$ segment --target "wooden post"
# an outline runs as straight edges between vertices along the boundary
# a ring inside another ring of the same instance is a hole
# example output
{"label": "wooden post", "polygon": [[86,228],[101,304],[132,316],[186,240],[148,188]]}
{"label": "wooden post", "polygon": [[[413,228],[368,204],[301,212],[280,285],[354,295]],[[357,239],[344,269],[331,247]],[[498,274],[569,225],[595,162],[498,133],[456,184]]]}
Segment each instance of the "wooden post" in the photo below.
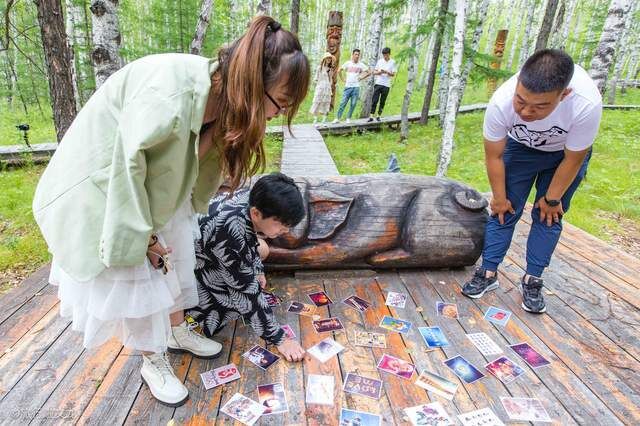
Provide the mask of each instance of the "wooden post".
{"label": "wooden post", "polygon": [[[490,64],[490,68],[496,70],[500,68],[501,60],[503,56],[506,41],[508,33],[508,30],[504,29],[503,30],[499,30],[495,41],[493,53],[495,61]],[[488,81],[487,85],[488,95],[491,96],[495,92],[497,84],[497,78],[491,77]]]}
{"label": "wooden post", "polygon": [[332,94],[330,106],[331,111],[334,107],[338,70],[340,65],[340,49],[342,36],[343,14],[339,11],[330,11],[327,26],[327,31],[326,35],[327,39],[327,51],[335,57],[335,71],[332,77]]}

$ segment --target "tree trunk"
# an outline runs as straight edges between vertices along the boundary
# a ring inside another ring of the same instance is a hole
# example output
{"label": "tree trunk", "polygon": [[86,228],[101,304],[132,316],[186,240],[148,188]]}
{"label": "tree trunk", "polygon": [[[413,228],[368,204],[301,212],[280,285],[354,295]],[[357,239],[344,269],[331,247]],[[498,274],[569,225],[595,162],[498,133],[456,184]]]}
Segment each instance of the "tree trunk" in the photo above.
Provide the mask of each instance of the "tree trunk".
{"label": "tree trunk", "polygon": [[190,46],[190,53],[199,55],[202,49],[202,47],[206,34],[209,25],[213,4],[213,0],[203,0],[201,5],[201,9],[196,27],[195,33]]}
{"label": "tree trunk", "polygon": [[440,54],[442,39],[442,34],[446,24],[446,15],[448,8],[449,0],[440,0],[440,7],[435,32],[436,36],[434,46],[431,55],[431,60],[426,91],[421,112],[420,123],[426,125],[428,122],[428,118],[430,106],[435,80],[435,75],[437,71],[438,59]]}
{"label": "tree trunk", "polygon": [[621,76],[630,46],[632,45],[630,37],[634,34],[636,29],[633,24],[632,18],[637,8],[638,3],[635,3],[631,10],[627,14],[625,20],[625,26],[622,37],[620,39],[616,48],[614,69],[612,75],[609,85],[609,88],[607,102],[614,105],[615,101],[617,83]]}
{"label": "tree trunk", "polygon": [[561,32],[561,28],[564,20],[564,16],[566,11],[566,1],[562,0],[559,4],[551,34],[552,34],[552,38],[551,47],[555,48],[559,42],[559,36]]}
{"label": "tree trunk", "polygon": [[527,15],[526,15],[524,35],[523,36],[520,53],[519,57],[518,68],[521,68],[528,57],[528,52],[530,47],[531,35],[531,31],[533,23],[535,8],[536,10],[536,0],[528,0]]}
{"label": "tree trunk", "polygon": [[299,18],[300,4],[300,0],[292,0],[291,3],[291,12],[290,27],[290,31],[295,34],[298,34],[299,30]]}
{"label": "tree trunk", "polygon": [[420,75],[418,83],[418,89],[425,87],[431,66],[432,51],[433,51],[435,43],[436,35],[432,32],[429,37],[429,42],[425,52],[424,53],[424,61]]}
{"label": "tree trunk", "polygon": [[79,14],[77,10],[77,6],[74,5],[73,0],[65,0],[66,16],[66,31],[69,48],[70,58],[70,70],[72,78],[73,93],[76,107],[76,111],[79,111],[81,107],[80,91],[79,89],[76,62],[75,46],[77,45],[76,34],[76,24],[77,26],[76,18]]}
{"label": "tree trunk", "polygon": [[96,85],[96,89],[100,87],[106,80],[109,76],[115,72],[121,67],[122,61],[119,54],[119,50],[121,38],[119,30],[118,17],[117,12],[118,0],[92,0],[90,8],[92,13],[93,40],[94,48],[92,52],[92,57],[94,65]]}
{"label": "tree trunk", "polygon": [[410,26],[411,38],[410,43],[411,53],[409,57],[407,83],[401,111],[401,132],[400,141],[403,142],[408,139],[408,116],[411,97],[413,90],[414,82],[417,72],[417,55],[416,51],[417,37],[417,28],[421,5],[422,0],[411,0],[411,13]]}
{"label": "tree trunk", "polygon": [[535,47],[535,51],[541,50],[546,48],[549,36],[550,35],[552,26],[559,0],[548,0],[543,20],[540,29]]}
{"label": "tree trunk", "polygon": [[367,21],[367,12],[368,0],[360,0],[361,7],[360,12],[360,17],[358,33],[356,45],[357,48],[361,48],[364,41],[364,36],[366,27],[365,24]]}
{"label": "tree trunk", "polygon": [[587,32],[584,38],[581,51],[578,59],[577,63],[582,64],[586,68],[585,64],[589,53],[591,49],[591,44],[595,38],[595,33],[597,30],[597,22],[598,12],[600,8],[600,2],[599,0],[593,4],[593,11],[591,15],[590,19],[587,25]]}
{"label": "tree trunk", "polygon": [[[383,24],[384,0],[375,0],[373,15],[371,20],[370,35],[365,52],[366,56],[365,65],[369,67],[375,67],[379,56],[381,35]],[[361,96],[362,104],[360,118],[364,118],[368,117],[371,109],[374,81],[372,77],[366,79],[363,92]]]}
{"label": "tree trunk", "polygon": [[621,86],[621,92],[625,94],[626,88],[635,77],[640,57],[640,44],[636,38],[635,43],[630,48],[631,54],[627,68],[626,72],[626,76]]}
{"label": "tree trunk", "polygon": [[616,43],[621,37],[624,30],[625,21],[625,17],[629,10],[629,0],[612,0],[608,10],[608,14],[603,27],[600,40],[593,58],[591,64],[589,73],[596,84],[600,92],[604,95],[606,88],[606,83],[613,59],[615,53]]}
{"label": "tree trunk", "polygon": [[[472,38],[471,45],[471,49],[473,52],[477,51],[479,43],[483,30],[483,28],[487,14],[489,0],[482,0],[478,12],[476,20],[477,22]],[[462,101],[468,77],[473,66],[473,58],[467,58],[461,77],[459,93],[456,106],[456,112],[457,112]]]}
{"label": "tree trunk", "polygon": [[71,71],[71,63],[72,57],[67,43],[62,11],[62,6],[60,0],[34,0],[37,8],[38,21],[41,29],[41,38],[47,67],[52,109],[58,142],[61,140],[77,113]]}
{"label": "tree trunk", "polygon": [[466,0],[455,0],[455,8],[456,14],[454,32],[454,53],[451,66],[451,81],[449,87],[449,92],[443,129],[442,141],[436,174],[437,178],[446,176],[451,160],[453,148],[453,138],[455,130],[456,108],[458,103],[459,89],[461,78],[461,69],[464,52],[464,45],[465,23]]}
{"label": "tree trunk", "polygon": [[272,14],[272,5],[271,0],[259,0],[256,10],[256,15],[266,15],[271,16]]}
{"label": "tree trunk", "polygon": [[569,32],[570,25],[573,18],[577,2],[576,0],[570,0],[570,1],[566,16],[562,25],[561,31],[559,31],[560,35],[560,39],[556,45],[558,49],[565,50],[568,42]]}
{"label": "tree trunk", "polygon": [[[519,38],[521,31],[522,26],[525,16],[523,13],[519,13],[517,21],[515,27],[512,31],[512,41],[510,46],[509,55],[506,66],[506,70],[512,70],[513,62],[515,58],[515,54],[517,50],[517,46],[519,45]],[[526,5],[527,1],[528,0],[524,0],[520,5],[521,8]]]}
{"label": "tree trunk", "polygon": [[[443,42],[441,55],[442,59],[440,70],[440,74],[438,91],[439,125],[441,128],[443,125],[446,111],[445,108],[447,103],[450,67],[450,64],[452,52],[452,41],[453,33],[448,32],[449,24],[443,32]],[[448,10],[449,14],[453,15],[455,8],[455,4],[450,2]]]}

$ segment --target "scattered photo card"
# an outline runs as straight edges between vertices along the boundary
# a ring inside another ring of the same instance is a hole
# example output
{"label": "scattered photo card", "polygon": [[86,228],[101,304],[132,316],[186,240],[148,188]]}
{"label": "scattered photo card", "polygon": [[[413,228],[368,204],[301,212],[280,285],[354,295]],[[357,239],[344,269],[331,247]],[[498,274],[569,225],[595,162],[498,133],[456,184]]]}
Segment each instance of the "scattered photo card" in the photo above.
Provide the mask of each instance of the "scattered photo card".
{"label": "scattered photo card", "polygon": [[290,339],[295,339],[296,337],[296,336],[292,328],[287,324],[283,325],[281,327],[284,331],[286,336]]}
{"label": "scattered photo card", "polygon": [[400,319],[398,319],[388,316],[384,316],[379,326],[394,332],[403,333],[407,333],[410,331],[412,324],[411,322]]}
{"label": "scattered photo card", "polygon": [[419,327],[418,329],[422,337],[426,344],[430,348],[436,348],[449,346],[449,343],[440,327],[435,327]]}
{"label": "scattered photo card", "polygon": [[424,370],[418,377],[415,384],[422,388],[437,394],[449,400],[452,400],[456,392],[459,385],[433,373]]}
{"label": "scattered photo card", "polygon": [[458,419],[459,419],[463,426],[504,426],[504,424],[489,407],[485,408],[458,415]]}
{"label": "scattered photo card", "polygon": [[281,299],[276,295],[273,293],[266,291],[263,290],[262,292],[267,303],[270,307],[274,307],[277,306],[281,303]]}
{"label": "scattered photo card", "polygon": [[536,422],[553,422],[539,399],[531,398],[523,398],[501,397],[500,399],[507,414],[511,420],[516,420]]}
{"label": "scattered photo card", "polygon": [[357,296],[353,295],[345,299],[343,302],[344,303],[360,312],[365,312],[371,305],[371,303]]}
{"label": "scattered photo card", "polygon": [[484,316],[485,319],[493,323],[501,326],[505,326],[509,319],[510,319],[511,313],[510,311],[504,310],[491,306],[487,311]]}
{"label": "scattered photo card", "polygon": [[315,312],[316,308],[314,305],[305,304],[297,301],[292,301],[287,311],[289,312],[296,313],[300,315],[308,316],[312,316]]}
{"label": "scattered photo card", "polygon": [[508,346],[530,366],[533,368],[537,368],[549,365],[551,363],[547,359],[527,343],[523,342],[518,344]]}
{"label": "scattered photo card", "polygon": [[524,374],[524,370],[508,358],[503,356],[487,364],[485,367],[489,372],[495,376],[501,381],[506,384],[514,380],[521,375]]}
{"label": "scattered photo card", "polygon": [[474,345],[483,355],[495,355],[503,353],[503,351],[487,334],[483,333],[471,333],[466,335],[467,337]]}
{"label": "scattered photo card", "polygon": [[306,403],[310,404],[333,405],[334,403],[334,386],[335,380],[334,376],[319,375],[309,374],[306,389]]}
{"label": "scattered photo card", "polygon": [[377,400],[380,398],[382,386],[382,381],[376,379],[364,377],[353,373],[348,373],[345,379],[343,387],[343,391],[349,393],[353,393]]}
{"label": "scattered photo card", "polygon": [[345,349],[343,346],[331,338],[326,338],[310,348],[307,351],[321,362],[323,363],[332,357],[340,352]]}
{"label": "scattered photo card", "polygon": [[333,303],[333,302],[329,297],[324,291],[321,291],[317,292],[308,294],[308,296],[313,303],[318,307],[326,306]]}
{"label": "scattered photo card", "polygon": [[246,425],[251,426],[258,420],[265,410],[263,406],[237,392],[232,398],[228,400],[220,410],[224,413]]}
{"label": "scattered photo card", "polygon": [[475,367],[464,358],[462,356],[458,355],[442,362],[446,365],[462,380],[469,384],[470,384],[484,377],[484,374],[482,373]]}
{"label": "scattered photo card", "polygon": [[289,410],[283,385],[282,383],[274,383],[272,384],[260,385],[257,387],[258,391],[259,402],[265,409],[263,415],[277,414],[282,413],[290,411]]}
{"label": "scattered photo card", "polygon": [[328,318],[315,321],[312,321],[312,325],[317,333],[322,333],[345,329],[341,322],[339,318],[335,317],[330,317],[332,318]]}
{"label": "scattered photo card", "polygon": [[386,305],[398,308],[404,308],[406,304],[407,298],[406,294],[401,293],[393,292],[389,291],[387,295],[385,303]]}
{"label": "scattered photo card", "polygon": [[436,304],[436,310],[438,315],[449,318],[456,319],[458,318],[458,309],[456,304],[452,303],[448,303],[437,301]]}
{"label": "scattered photo card", "polygon": [[357,330],[355,332],[355,340],[354,344],[357,346],[371,347],[382,348],[386,348],[386,338],[384,334]]}
{"label": "scattered photo card", "polygon": [[371,413],[346,409],[341,409],[340,421],[339,426],[381,426],[381,419],[379,415],[373,414]]}
{"label": "scattered photo card", "polygon": [[276,362],[281,358],[277,355],[260,346],[256,345],[242,355],[242,356],[260,368],[265,371]]}
{"label": "scattered photo card", "polygon": [[202,373],[201,372],[201,377],[203,381],[204,385],[207,390],[215,387],[232,381],[240,378],[239,372],[235,364],[233,363]]}
{"label": "scattered photo card", "polygon": [[404,410],[412,425],[450,426],[454,424],[442,405],[438,402],[434,402],[429,404],[425,404],[413,407],[407,408]]}
{"label": "scattered photo card", "polygon": [[379,369],[397,376],[401,378],[409,380],[412,376],[415,369],[415,366],[407,361],[397,358],[387,354],[383,354],[382,358],[380,360],[377,365],[378,370]]}

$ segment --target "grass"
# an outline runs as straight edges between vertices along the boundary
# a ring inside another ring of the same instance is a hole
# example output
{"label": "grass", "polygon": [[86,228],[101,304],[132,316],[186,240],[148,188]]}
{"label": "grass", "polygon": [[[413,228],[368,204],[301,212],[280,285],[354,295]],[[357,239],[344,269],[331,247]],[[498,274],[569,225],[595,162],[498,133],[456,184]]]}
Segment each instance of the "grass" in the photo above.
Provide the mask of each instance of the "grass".
{"label": "grass", "polygon": [[[640,113],[633,111],[605,111],[586,180],[573,198],[571,209],[566,216],[567,221],[604,240],[610,240],[610,235],[625,232],[619,225],[618,217],[629,219],[640,227],[640,145],[637,138],[640,133]],[[435,173],[441,137],[441,132],[434,119],[427,126],[411,125],[408,143],[398,144],[399,132],[388,130],[360,135],[327,136],[325,140],[341,174],[359,174],[385,171],[390,153],[396,153],[403,173],[431,175]],[[482,143],[482,113],[461,114],[457,120],[455,135],[455,146],[448,177],[465,182],[483,192],[491,191],[485,170]]]}

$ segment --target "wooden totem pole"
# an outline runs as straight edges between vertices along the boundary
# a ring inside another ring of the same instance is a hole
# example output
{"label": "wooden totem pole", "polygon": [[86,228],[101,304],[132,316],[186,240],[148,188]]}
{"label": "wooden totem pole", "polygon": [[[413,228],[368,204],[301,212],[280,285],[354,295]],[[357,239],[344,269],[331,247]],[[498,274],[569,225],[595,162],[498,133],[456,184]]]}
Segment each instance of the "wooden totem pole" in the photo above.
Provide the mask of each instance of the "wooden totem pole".
{"label": "wooden totem pole", "polygon": [[338,11],[330,11],[327,26],[327,31],[326,35],[327,39],[327,51],[335,57],[335,66],[332,78],[332,94],[330,106],[332,111],[334,107],[338,71],[340,64],[340,51],[342,35],[343,13]]}
{"label": "wooden totem pole", "polygon": [[[508,33],[508,30],[504,29],[498,31],[494,46],[493,54],[496,60],[490,64],[490,68],[496,70],[500,68],[501,61],[504,53],[505,46]],[[491,96],[495,92],[497,84],[497,78],[492,77],[488,79],[487,85],[488,95]]]}

